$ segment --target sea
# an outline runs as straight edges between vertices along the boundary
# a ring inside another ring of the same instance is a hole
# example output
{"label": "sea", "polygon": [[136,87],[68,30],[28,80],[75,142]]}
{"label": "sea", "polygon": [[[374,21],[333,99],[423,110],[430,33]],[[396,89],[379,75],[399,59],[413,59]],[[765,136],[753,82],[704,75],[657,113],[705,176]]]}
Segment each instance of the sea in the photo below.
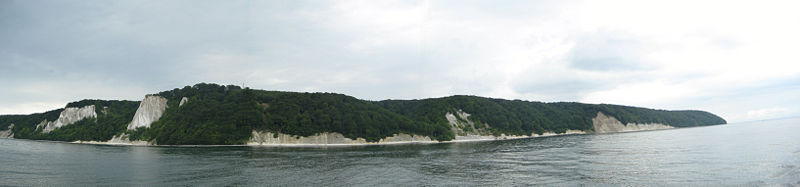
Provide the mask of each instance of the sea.
{"label": "sea", "polygon": [[321,147],[262,147],[240,146],[194,147],[125,146],[93,145],[11,139],[0,139],[0,186],[203,186],[533,186],[800,186],[800,117],[710,126],[627,133],[572,135],[496,141],[426,144]]}

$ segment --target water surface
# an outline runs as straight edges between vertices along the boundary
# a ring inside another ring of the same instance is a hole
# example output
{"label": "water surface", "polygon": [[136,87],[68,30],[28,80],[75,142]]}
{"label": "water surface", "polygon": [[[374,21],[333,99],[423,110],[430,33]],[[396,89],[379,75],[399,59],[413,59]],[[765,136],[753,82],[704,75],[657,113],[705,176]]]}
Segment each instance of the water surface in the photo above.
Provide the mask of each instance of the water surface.
{"label": "water surface", "polygon": [[592,135],[574,135],[502,141],[421,145],[395,145],[317,148],[277,147],[147,147],[88,145],[22,140],[0,139],[0,185],[130,185],[313,185],[362,186],[385,185],[395,186],[422,185],[575,185],[720,186],[741,185],[748,186],[781,185],[800,186],[800,118],[656,131]]}

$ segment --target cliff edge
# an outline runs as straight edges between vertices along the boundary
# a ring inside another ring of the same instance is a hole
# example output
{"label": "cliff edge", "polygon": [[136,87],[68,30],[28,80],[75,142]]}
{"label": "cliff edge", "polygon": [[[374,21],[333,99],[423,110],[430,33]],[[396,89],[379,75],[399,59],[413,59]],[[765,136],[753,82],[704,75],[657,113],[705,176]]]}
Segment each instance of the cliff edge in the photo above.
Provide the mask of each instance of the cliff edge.
{"label": "cliff edge", "polygon": [[607,133],[626,132],[641,131],[652,130],[667,129],[674,128],[673,126],[657,123],[648,123],[642,124],[632,123],[624,124],[612,116],[608,116],[601,112],[598,112],[596,118],[595,116],[592,120],[595,133]]}
{"label": "cliff edge", "polygon": [[133,118],[133,119],[126,129],[131,130],[141,127],[147,128],[154,122],[161,118],[166,109],[167,105],[167,99],[163,97],[159,96],[146,96],[142,101]]}

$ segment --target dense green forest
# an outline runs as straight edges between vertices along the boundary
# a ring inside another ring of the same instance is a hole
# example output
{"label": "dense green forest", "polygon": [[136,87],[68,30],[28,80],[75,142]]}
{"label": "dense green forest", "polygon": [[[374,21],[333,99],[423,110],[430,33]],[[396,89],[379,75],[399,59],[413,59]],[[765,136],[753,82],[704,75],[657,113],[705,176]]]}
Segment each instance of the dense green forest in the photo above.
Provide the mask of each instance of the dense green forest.
{"label": "dense green forest", "polygon": [[[7,128],[8,124],[14,123],[15,138],[59,140],[65,141],[84,140],[106,141],[114,135],[125,133],[135,140],[154,141],[162,145],[183,144],[242,144],[248,141],[253,130],[257,130],[304,136],[325,132],[338,132],[349,138],[363,138],[372,142],[399,133],[404,133],[429,136],[440,141],[452,140],[455,136],[445,116],[446,112],[453,113],[459,110],[471,114],[468,119],[478,123],[478,128],[484,128],[495,134],[523,135],[540,134],[548,131],[563,132],[569,129],[592,131],[592,119],[600,112],[613,116],[625,123],[663,123],[679,127],[722,124],[726,123],[724,119],[705,111],[671,111],[603,104],[598,105],[569,102],[549,103],[488,98],[462,95],[431,99],[368,101],[341,94],[331,93],[304,93],[257,90],[230,85],[226,86],[203,83],[154,94],[168,99],[167,108],[162,117],[148,128],[125,130],[134,114],[139,102],[120,101],[85,100],[68,104],[69,108],[96,104],[98,119],[87,119],[43,134],[35,125],[46,119],[50,121],[57,119],[61,110],[29,115],[10,115],[0,116],[0,130]],[[183,105],[178,105],[185,96],[189,101]]]}
{"label": "dense green forest", "polygon": [[[260,123],[260,110],[254,99],[253,90],[232,86],[222,86],[211,84],[200,84],[190,87],[162,92],[156,95],[168,98],[167,109],[161,119],[153,123],[149,129],[141,128],[129,133],[133,139],[146,140],[155,140],[160,144],[187,144],[204,145],[227,144],[244,144],[249,138],[252,130],[252,126]],[[184,97],[189,98],[189,102],[179,107],[179,101]]]}
{"label": "dense green forest", "polygon": [[452,112],[456,109],[460,109],[467,113],[472,114],[469,119],[481,123],[490,124],[490,130],[496,135],[502,134],[521,135],[541,134],[547,131],[562,133],[569,129],[578,130],[593,131],[592,118],[596,117],[598,111],[618,118],[622,123],[662,123],[680,127],[720,124],[726,124],[725,120],[708,112],[700,111],[668,111],[616,105],[602,104],[598,105],[569,102],[548,103],[514,100],[497,99],[472,96],[458,96],[418,100],[388,100],[376,102],[380,106],[418,121],[429,123],[448,123],[443,117],[447,112]]}
{"label": "dense green forest", "polygon": [[[148,129],[138,129],[130,133],[133,139],[154,140],[160,144],[242,144],[248,140],[253,129],[304,136],[308,136],[324,132],[338,132],[349,138],[364,138],[370,141],[376,141],[400,132],[430,136],[442,140],[451,140],[454,136],[446,122],[433,125],[415,121],[387,110],[371,102],[357,99],[346,95],[329,93],[306,93],[284,92],[243,89],[237,86],[221,86],[213,84],[199,84],[194,86],[162,92],[157,94],[168,99],[168,108],[164,115]],[[185,96],[189,101],[184,105],[179,107],[179,102]]]}

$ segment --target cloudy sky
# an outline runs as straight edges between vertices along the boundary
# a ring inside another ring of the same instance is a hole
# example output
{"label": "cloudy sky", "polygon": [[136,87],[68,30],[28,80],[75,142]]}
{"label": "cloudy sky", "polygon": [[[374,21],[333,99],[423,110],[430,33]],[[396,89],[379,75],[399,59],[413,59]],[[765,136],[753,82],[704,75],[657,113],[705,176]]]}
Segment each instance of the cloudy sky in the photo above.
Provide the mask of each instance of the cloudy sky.
{"label": "cloudy sky", "polygon": [[40,112],[62,107],[68,102],[87,98],[140,100],[147,94],[203,82],[242,85],[258,89],[312,92],[336,92],[370,100],[430,98],[460,94],[550,102],[561,101],[620,104],[665,109],[699,109],[719,114],[730,122],[756,120],[800,115],[800,8],[798,1],[525,1],[148,1],[28,1],[0,0],[0,115]]}

